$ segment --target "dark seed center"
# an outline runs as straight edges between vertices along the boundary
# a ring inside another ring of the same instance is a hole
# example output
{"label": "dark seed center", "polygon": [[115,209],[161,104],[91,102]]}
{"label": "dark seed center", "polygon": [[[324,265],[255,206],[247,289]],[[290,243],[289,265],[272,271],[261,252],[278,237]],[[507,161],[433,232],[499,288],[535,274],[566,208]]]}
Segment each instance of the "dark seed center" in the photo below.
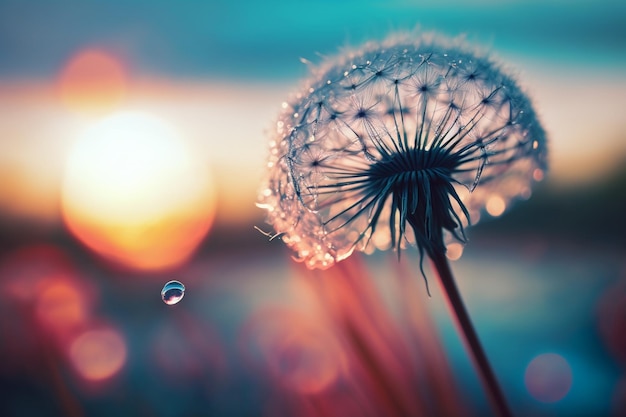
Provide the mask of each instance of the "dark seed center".
{"label": "dark seed center", "polygon": [[[391,232],[398,241],[394,243],[399,245],[399,241],[407,223],[413,230],[419,246],[432,256],[436,252],[445,253],[443,242],[443,229],[453,231],[460,226],[458,214],[455,214],[451,204],[451,198],[459,200],[453,186],[452,174],[459,164],[458,155],[449,153],[441,148],[429,149],[411,149],[385,155],[382,159],[370,166],[368,174],[370,193],[385,193],[384,200],[391,196],[392,211],[398,213],[401,227],[398,232]],[[389,226],[395,228],[395,224]],[[466,213],[464,206],[462,210]]]}
{"label": "dark seed center", "polygon": [[369,172],[369,178],[375,181],[380,180],[387,180],[400,179],[394,177],[404,177],[408,174],[416,174],[419,172],[426,174],[432,178],[443,175],[448,177],[459,163],[454,156],[447,153],[441,149],[438,148],[433,150],[415,149],[411,149],[386,155],[370,167]]}

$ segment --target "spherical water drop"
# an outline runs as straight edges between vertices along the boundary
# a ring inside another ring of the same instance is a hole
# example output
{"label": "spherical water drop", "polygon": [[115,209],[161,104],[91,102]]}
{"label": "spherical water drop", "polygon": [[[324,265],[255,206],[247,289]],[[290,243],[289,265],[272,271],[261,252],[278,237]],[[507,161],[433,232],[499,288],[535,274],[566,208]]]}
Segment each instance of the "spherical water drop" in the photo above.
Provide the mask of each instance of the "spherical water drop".
{"label": "spherical water drop", "polygon": [[171,280],[165,284],[161,292],[162,300],[168,305],[173,305],[178,303],[184,297],[185,291],[185,286],[180,282],[175,280]]}

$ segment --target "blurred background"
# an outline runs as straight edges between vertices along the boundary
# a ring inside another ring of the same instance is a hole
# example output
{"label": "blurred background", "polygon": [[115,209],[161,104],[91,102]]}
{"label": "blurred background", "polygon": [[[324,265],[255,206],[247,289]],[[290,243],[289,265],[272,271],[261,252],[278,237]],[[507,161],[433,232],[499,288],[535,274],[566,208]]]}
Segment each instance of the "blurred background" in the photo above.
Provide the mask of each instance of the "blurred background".
{"label": "blurred background", "polygon": [[[461,36],[493,53],[516,75],[533,100],[550,138],[550,171],[530,199],[511,208],[498,207],[469,232],[470,244],[450,252],[457,281],[490,360],[516,416],[625,416],[626,410],[626,3],[616,1],[454,0],[239,1],[57,2],[0,0],[0,403],[0,416],[270,416],[489,415],[490,409],[432,277],[432,298],[425,296],[417,253],[379,254],[349,261],[325,274],[305,271],[283,246],[254,229],[270,230],[254,202],[267,157],[267,133],[283,102],[310,70],[303,61],[316,63],[340,50],[402,30],[436,31],[448,36]],[[177,305],[165,305],[160,290],[172,278],[186,284],[186,295]]]}

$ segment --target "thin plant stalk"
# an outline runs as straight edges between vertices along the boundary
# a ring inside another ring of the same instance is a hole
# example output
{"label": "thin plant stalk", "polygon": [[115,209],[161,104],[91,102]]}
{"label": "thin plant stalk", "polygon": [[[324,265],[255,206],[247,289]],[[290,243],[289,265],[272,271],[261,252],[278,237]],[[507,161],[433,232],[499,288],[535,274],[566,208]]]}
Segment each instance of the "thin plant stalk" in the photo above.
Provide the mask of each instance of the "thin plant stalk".
{"label": "thin plant stalk", "polygon": [[466,347],[469,351],[483,384],[496,415],[500,417],[513,417],[503,393],[492,369],[469,316],[455,282],[448,260],[444,254],[433,254],[431,257],[432,263],[438,275],[446,297],[453,314],[455,322],[463,337]]}
{"label": "thin plant stalk", "polygon": [[[310,268],[326,269],[358,251],[389,248],[401,251],[412,228],[419,255],[432,258],[460,330],[499,417],[507,417],[511,414],[461,299],[445,256],[444,233],[465,243],[464,224],[471,225],[470,214],[484,209],[491,196],[498,195],[508,203],[525,193],[533,182],[541,179],[547,167],[546,136],[529,100],[511,77],[501,71],[496,63],[463,45],[425,38],[409,37],[393,36],[381,43],[369,43],[362,48],[328,60],[316,70],[293,100],[284,104],[272,137],[268,174],[259,195],[259,207],[268,209],[268,219],[279,236],[297,253],[296,258]],[[480,185],[480,189],[468,198],[458,192],[463,187],[472,192]]]}
{"label": "thin plant stalk", "polygon": [[[360,400],[360,416],[390,416],[399,417],[425,415],[430,416],[458,416],[468,414],[465,402],[457,389],[452,372],[441,351],[437,333],[431,325],[425,306],[413,299],[403,300],[412,311],[400,316],[405,319],[418,319],[423,325],[413,328],[412,336],[416,346],[411,346],[401,332],[401,324],[396,321],[377,288],[373,277],[366,263],[357,255],[343,261],[324,273],[317,271],[306,281],[319,296],[323,312],[328,315],[326,324],[335,329],[348,362],[350,371],[345,376],[351,390]],[[403,287],[403,296],[419,294],[413,288]],[[412,285],[407,273],[405,283]],[[328,415],[344,415],[340,411]],[[403,301],[394,298],[394,303]]]}

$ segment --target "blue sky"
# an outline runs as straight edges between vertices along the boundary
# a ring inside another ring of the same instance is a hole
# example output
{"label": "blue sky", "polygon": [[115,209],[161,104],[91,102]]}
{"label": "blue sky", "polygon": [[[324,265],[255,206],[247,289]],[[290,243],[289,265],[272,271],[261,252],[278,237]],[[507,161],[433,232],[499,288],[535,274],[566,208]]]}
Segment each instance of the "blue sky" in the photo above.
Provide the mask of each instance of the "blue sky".
{"label": "blue sky", "polygon": [[626,3],[608,0],[503,1],[423,0],[358,1],[304,0],[179,1],[130,1],[58,2],[0,0],[0,78],[46,78],[55,74],[72,54],[86,46],[101,46],[125,58],[135,73],[178,77],[248,79],[268,80],[300,77],[305,72],[298,58],[303,57],[315,61],[318,54],[334,54],[341,46],[357,44],[367,39],[380,38],[395,30],[409,30],[418,26],[424,30],[436,30],[450,36],[465,34],[469,40],[477,42],[501,54],[514,54],[528,58],[587,67],[599,66],[616,70],[626,69]]}

